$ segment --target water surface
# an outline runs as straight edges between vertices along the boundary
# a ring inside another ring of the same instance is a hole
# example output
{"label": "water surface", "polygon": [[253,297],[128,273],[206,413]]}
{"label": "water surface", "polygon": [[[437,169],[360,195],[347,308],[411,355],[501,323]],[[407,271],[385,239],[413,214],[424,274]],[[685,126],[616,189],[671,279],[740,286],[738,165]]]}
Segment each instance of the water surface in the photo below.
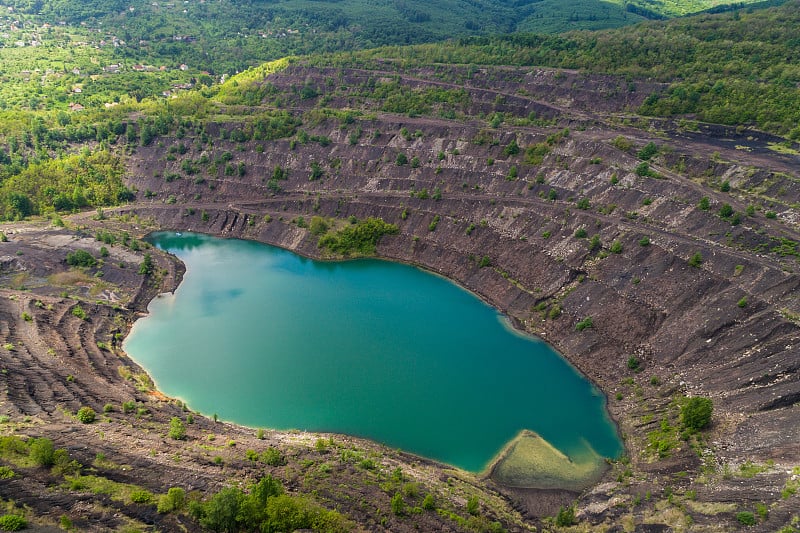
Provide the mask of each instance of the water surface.
{"label": "water surface", "polygon": [[614,457],[622,450],[615,429],[606,414],[602,394],[545,343],[513,331],[499,313],[468,292],[442,278],[410,266],[378,260],[318,262],[275,247],[247,241],[219,239],[199,234],[157,233],[151,241],[182,259],[187,266],[186,276],[174,295],[163,295],[149,304],[150,315],[138,321],[125,343],[125,350],[151,374],[161,392],[185,400],[193,409],[247,426],[334,432],[361,436],[473,471],[479,471],[522,429],[534,431],[567,455],[580,455],[590,447],[603,456]]}

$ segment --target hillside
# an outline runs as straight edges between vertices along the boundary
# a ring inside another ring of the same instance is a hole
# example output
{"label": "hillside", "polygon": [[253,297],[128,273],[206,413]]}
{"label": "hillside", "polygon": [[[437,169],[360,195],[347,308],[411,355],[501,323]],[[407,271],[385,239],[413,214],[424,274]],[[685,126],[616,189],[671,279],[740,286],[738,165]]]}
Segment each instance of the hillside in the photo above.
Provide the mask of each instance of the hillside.
{"label": "hillside", "polygon": [[[81,111],[9,111],[1,128],[0,232],[2,424],[0,496],[34,525],[88,530],[224,530],[214,505],[250,501],[236,486],[264,496],[258,521],[277,529],[494,531],[569,530],[682,531],[797,531],[800,518],[800,428],[797,347],[800,340],[800,158],[793,107],[779,105],[798,97],[793,64],[797,2],[767,10],[648,23],[625,31],[545,36],[510,36],[275,61],[242,73],[220,85],[179,92],[176,98],[122,99],[116,106],[95,105]],[[420,266],[452,279],[507,314],[517,329],[543,337],[601,389],[625,442],[626,454],[611,463],[601,483],[583,490],[541,490],[494,470],[484,479],[349,436],[263,431],[223,423],[157,393],[144,372],[119,349],[119,340],[157,292],[175,290],[183,266],[140,240],[153,230],[197,231],[276,244],[307,256],[331,259],[356,255],[358,250],[326,247],[338,234],[312,234],[309,225],[335,227],[378,217],[399,229],[377,240],[377,256]],[[754,99],[733,100],[725,87],[752,82],[761,104],[781,115],[745,116]],[[687,82],[711,85],[696,110],[670,108]],[[709,425],[689,423],[685,407],[698,396],[714,405]],[[277,502],[298,510],[295,525],[277,525]],[[39,442],[44,437],[66,451],[42,463]],[[80,408],[93,408],[96,421],[82,424]],[[251,485],[269,473],[286,494],[279,497],[272,481]],[[710,59],[727,52],[729,67]],[[763,54],[751,62],[755,45]]]}
{"label": "hillside", "polygon": [[[414,0],[382,0],[378,2],[359,0],[341,0],[333,2],[302,0],[267,2],[228,0],[217,2],[165,2],[104,0],[100,2],[81,0],[37,2],[25,0],[4,0],[0,5],[0,15],[7,10],[7,18],[17,30],[29,21],[36,41],[43,42],[53,32],[69,28],[80,34],[89,30],[89,37],[106,34],[106,42],[113,43],[113,63],[186,65],[218,75],[240,71],[264,61],[292,55],[370,48],[383,45],[434,42],[460,36],[505,34],[519,31],[555,33],[569,30],[610,28],[634,24],[646,19],[680,16],[709,9],[731,9],[749,5],[765,5],[753,0],[730,2],[715,0],[675,0],[654,2],[589,0],[585,1],[440,0],[433,2]],[[7,34],[5,46],[15,46],[21,38],[12,31]]]}

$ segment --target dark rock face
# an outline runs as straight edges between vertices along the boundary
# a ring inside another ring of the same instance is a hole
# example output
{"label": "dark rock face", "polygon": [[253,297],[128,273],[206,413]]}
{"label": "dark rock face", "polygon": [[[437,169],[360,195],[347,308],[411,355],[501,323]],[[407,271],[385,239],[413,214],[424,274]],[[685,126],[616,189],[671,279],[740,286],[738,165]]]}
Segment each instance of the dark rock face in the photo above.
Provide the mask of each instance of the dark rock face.
{"label": "dark rock face", "polygon": [[[602,484],[577,497],[577,519],[617,527],[631,519],[639,531],[659,531],[694,524],[731,530],[739,526],[734,514],[765,502],[771,509],[760,525],[775,531],[797,514],[797,499],[779,496],[800,461],[800,374],[800,299],[798,158],[769,151],[769,136],[708,126],[689,131],[668,120],[641,119],[633,129],[622,115],[662,86],[637,82],[637,92],[629,92],[625,79],[532,69],[482,69],[469,75],[460,66],[401,73],[388,64],[385,71],[295,67],[269,78],[285,109],[305,120],[306,133],[329,141],[230,141],[230,133],[242,124],[218,122],[188,129],[184,138],[163,137],[129,156],[129,185],[139,191],[136,203],[117,210],[140,235],[153,229],[189,230],[271,243],[311,257],[324,257],[315,237],[298,220],[380,217],[399,226],[399,234],[381,238],[379,256],[418,265],[456,281],[507,314],[519,329],[538,335],[554,346],[609,397],[609,410],[624,436],[628,458],[614,465]],[[466,91],[458,120],[389,114],[360,90],[371,80],[393,79],[413,92],[433,87]],[[712,425],[699,440],[664,441],[665,453],[658,452],[659,430],[679,425],[678,402],[684,396],[705,395],[714,401]],[[566,492],[542,494],[494,486],[526,517],[553,515],[577,496]],[[48,411],[26,400],[41,394],[54,396],[46,405],[102,402],[102,396],[73,398],[65,385],[42,393],[34,382],[9,382],[8,397],[24,412]],[[328,108],[363,111],[350,122],[332,118],[308,119],[322,98]],[[637,152],[652,140],[660,149],[648,166],[656,174],[642,175]],[[108,382],[115,382],[101,350],[81,352]],[[143,309],[153,292],[144,288],[133,293],[131,308]],[[304,101],[293,88],[312,83],[322,96]],[[1,276],[10,278],[20,264],[3,254]],[[738,224],[717,215],[725,202],[742,216]],[[63,344],[73,347],[94,343],[88,331]],[[496,112],[508,114],[496,129],[481,118]],[[540,161],[525,156],[527,146],[546,146]],[[189,148],[179,159],[166,157],[178,143]],[[106,274],[124,286],[126,274],[121,269]],[[276,166],[289,177],[269,186]],[[514,125],[532,112],[544,122]],[[57,301],[61,320],[69,320],[67,302]],[[225,172],[222,156],[245,173]],[[172,265],[170,288],[181,278],[180,268]],[[190,176],[180,167],[186,159],[197,167]],[[514,140],[522,150],[516,155],[504,149]],[[697,207],[702,197],[709,197],[709,210]],[[397,154],[406,154],[409,164],[397,165]],[[324,173],[311,180],[314,162]],[[733,192],[720,192],[721,182],[728,181]],[[748,461],[762,469],[750,476]],[[592,327],[575,328],[588,317]],[[745,216],[748,205],[759,207]]]}
{"label": "dark rock face", "polygon": [[[319,258],[316,238],[295,223],[298,217],[380,217],[399,226],[400,234],[382,238],[378,250],[380,256],[421,266],[451,278],[508,314],[519,328],[544,337],[608,394],[619,392],[624,399],[610,402],[609,409],[629,439],[628,448],[638,468],[660,474],[699,468],[698,457],[684,447],[670,459],[649,463],[646,436],[669,411],[670,399],[684,394],[711,396],[715,405],[713,435],[718,464],[737,464],[748,459],[798,462],[795,430],[762,432],[780,418],[782,427],[799,428],[800,377],[798,373],[800,294],[797,256],[773,252],[780,239],[798,240],[796,208],[797,159],[767,150],[768,136],[708,127],[687,133],[668,121],[651,121],[659,137],[611,121],[612,114],[634,107],[658,85],[616,98],[622,79],[521,69],[487,69],[468,79],[456,66],[445,72],[384,72],[294,67],[268,80],[286,96],[299,81],[316,85],[332,107],[368,110],[375,118],[345,124],[323,119],[307,132],[330,140],[330,144],[297,144],[286,141],[232,143],[219,138],[220,132],[236,128],[234,124],[208,124],[213,146],[194,147],[187,157],[213,159],[227,150],[248,169],[242,178],[210,174],[201,182],[182,179],[168,183],[158,176],[177,163],[163,163],[164,150],[178,140],[164,138],[162,147],[141,148],[130,160],[132,186],[158,192],[157,197],[129,209],[142,217],[153,217],[160,227],[259,240]],[[469,118],[498,111],[521,117],[531,113],[553,120],[550,127],[502,125],[495,129],[478,120],[457,121],[376,113],[380,104],[356,95],[366,82],[391,77],[410,89],[463,87],[470,97],[462,110]],[[638,175],[636,151],[652,140],[661,150],[650,163],[657,176]],[[550,145],[542,161],[525,162],[525,148],[547,140],[568,125],[571,131]],[[716,214],[724,202],[742,214],[751,202],[760,209],[735,225]],[[776,219],[764,218],[766,191],[782,188]],[[289,172],[278,193],[265,186],[276,165]],[[289,97],[282,103],[298,114],[315,103]],[[320,180],[308,180],[313,161],[326,171]],[[170,194],[194,213],[162,204]],[[416,165],[397,165],[397,153],[418,159]],[[514,139],[523,153],[508,155],[503,148]],[[721,193],[716,185],[725,180],[733,185],[735,193]],[[591,316],[592,327],[577,332],[576,322]],[[706,212],[696,206],[707,195],[711,207]],[[638,374],[626,366],[630,357],[638,361]],[[735,134],[748,150],[727,142]],[[575,237],[582,227],[588,237]],[[630,146],[614,142],[621,136]],[[358,127],[359,138],[348,137]]]}

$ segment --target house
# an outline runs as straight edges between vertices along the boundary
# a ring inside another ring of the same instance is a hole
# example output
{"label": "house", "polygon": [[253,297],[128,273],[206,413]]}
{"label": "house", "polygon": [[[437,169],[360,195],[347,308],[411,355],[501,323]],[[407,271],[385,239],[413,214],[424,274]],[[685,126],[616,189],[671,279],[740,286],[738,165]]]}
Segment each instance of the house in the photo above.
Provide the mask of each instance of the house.
{"label": "house", "polygon": [[68,108],[72,111],[81,111],[85,109],[86,108],[82,105],[78,103],[70,103]]}

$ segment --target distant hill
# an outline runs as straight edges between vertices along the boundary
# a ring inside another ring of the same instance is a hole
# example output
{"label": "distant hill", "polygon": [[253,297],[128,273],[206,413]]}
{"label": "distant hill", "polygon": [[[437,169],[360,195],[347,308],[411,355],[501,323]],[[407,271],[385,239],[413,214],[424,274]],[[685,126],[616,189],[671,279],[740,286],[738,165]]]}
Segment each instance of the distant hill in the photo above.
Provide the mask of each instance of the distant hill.
{"label": "distant hill", "polygon": [[[175,62],[198,66],[216,73],[239,71],[265,60],[292,55],[370,48],[385,45],[432,42],[460,36],[505,34],[519,31],[553,33],[571,30],[612,28],[636,23],[648,18],[663,18],[733,5],[719,0],[440,0],[289,0],[269,2],[254,0],[226,0],[202,2],[195,0],[50,0],[1,0],[0,5],[13,7],[15,13],[31,15],[53,24],[81,25],[115,33],[125,44],[124,55],[134,60],[171,57]],[[754,4],[754,0],[745,0],[734,5]]]}

